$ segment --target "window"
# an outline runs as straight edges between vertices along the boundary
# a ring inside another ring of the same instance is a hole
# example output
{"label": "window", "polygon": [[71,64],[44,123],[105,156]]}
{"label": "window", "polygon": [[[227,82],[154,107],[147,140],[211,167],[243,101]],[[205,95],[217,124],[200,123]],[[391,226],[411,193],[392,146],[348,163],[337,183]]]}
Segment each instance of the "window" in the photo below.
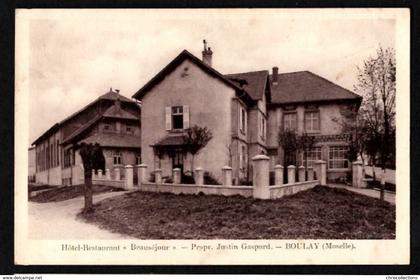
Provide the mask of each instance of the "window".
{"label": "window", "polygon": [[329,149],[329,168],[331,169],[344,168],[349,168],[349,163],[347,159],[348,147],[346,146],[331,146]]}
{"label": "window", "polygon": [[319,113],[319,111],[313,111],[309,112],[305,112],[305,130],[308,132],[316,132],[320,130]]}
{"label": "window", "polygon": [[71,164],[71,149],[68,149],[64,150],[64,167],[69,167]]}
{"label": "window", "polygon": [[261,113],[258,114],[259,130],[259,134],[260,138],[264,140],[266,135],[265,136],[266,127],[266,123],[264,115]]}
{"label": "window", "polygon": [[247,119],[246,115],[246,112],[244,108],[242,107],[241,106],[240,113],[240,130],[244,133],[246,133],[246,120],[247,122],[246,117]]}
{"label": "window", "polygon": [[174,130],[180,130],[189,128],[189,106],[185,105],[184,106],[180,106],[166,107],[165,110],[165,123],[166,129],[167,131]]}
{"label": "window", "polygon": [[122,156],[120,151],[117,151],[114,153],[113,160],[114,165],[121,165],[122,163],[122,159],[121,161]]}
{"label": "window", "polygon": [[261,136],[264,140],[266,137],[266,122],[264,117],[263,115],[261,119],[262,121],[261,126],[262,132]]}
{"label": "window", "polygon": [[59,157],[60,151],[59,140],[56,140],[56,159],[57,167],[60,163]]}
{"label": "window", "polygon": [[172,107],[172,125],[173,129],[183,129],[183,107],[181,106],[175,106],[177,107]]}
{"label": "window", "polygon": [[111,122],[107,121],[109,122],[105,122],[103,128],[104,131],[114,131],[116,130],[115,123]]}
{"label": "window", "polygon": [[246,150],[245,146],[241,146],[239,157],[239,166],[240,170],[244,170],[242,169],[246,168],[247,164],[246,159]]}
{"label": "window", "polygon": [[305,166],[305,160],[307,160],[307,165],[308,167],[312,167],[315,161],[320,160],[321,160],[321,147],[315,147],[307,151],[307,156],[305,156],[305,152],[302,156],[302,165]]}
{"label": "window", "polygon": [[295,131],[297,128],[297,114],[295,113],[285,113],[283,122],[284,130],[290,130]]}
{"label": "window", "polygon": [[130,134],[131,134],[132,130],[133,131],[131,126],[128,126],[127,124],[126,128],[126,132]]}
{"label": "window", "polygon": [[136,156],[136,165],[142,164],[141,163],[141,156],[142,155],[138,154]]}

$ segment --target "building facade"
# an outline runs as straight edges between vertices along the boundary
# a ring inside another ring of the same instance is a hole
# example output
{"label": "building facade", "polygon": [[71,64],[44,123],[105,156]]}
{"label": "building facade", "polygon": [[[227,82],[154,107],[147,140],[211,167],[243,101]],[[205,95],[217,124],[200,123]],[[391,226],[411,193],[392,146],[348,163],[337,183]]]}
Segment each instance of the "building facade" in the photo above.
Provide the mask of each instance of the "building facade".
{"label": "building facade", "polygon": [[[182,153],[183,137],[186,129],[194,125],[208,128],[213,134],[213,138],[194,160],[194,167],[200,166],[220,180],[222,167],[227,165],[232,167],[234,182],[239,183],[252,179],[252,167],[250,159],[257,154],[267,154],[270,158],[270,169],[273,170],[275,164],[311,166],[315,160],[326,160],[329,180],[344,178],[350,171],[348,156],[350,136],[343,131],[342,123],[346,110],[357,110],[361,102],[361,97],[309,71],[278,74],[278,68],[274,66],[271,76],[267,70],[223,75],[213,68],[211,64],[213,52],[205,46],[201,60],[185,50],[181,53],[154,77],[134,94],[134,98],[140,100],[142,104],[141,120],[142,124],[141,137],[142,156],[143,162],[149,166],[149,173],[158,168],[162,169],[164,176],[171,176],[172,168],[181,168],[183,172],[191,171],[191,155]],[[304,134],[314,139],[314,144],[307,152],[285,153],[278,137],[286,130],[292,131],[298,135]],[[158,148],[163,146],[170,152],[162,155]]]}
{"label": "building facade", "polygon": [[54,125],[37,139],[33,143],[35,151],[36,171],[35,176],[36,182],[51,185],[75,185],[83,183],[83,171],[81,158],[76,148],[81,142],[94,144],[98,143],[102,147],[106,162],[106,168],[113,170],[127,164],[137,164],[141,163],[140,132],[140,108],[137,103],[119,94],[119,92],[111,90],[102,95],[85,107],[59,123]]}

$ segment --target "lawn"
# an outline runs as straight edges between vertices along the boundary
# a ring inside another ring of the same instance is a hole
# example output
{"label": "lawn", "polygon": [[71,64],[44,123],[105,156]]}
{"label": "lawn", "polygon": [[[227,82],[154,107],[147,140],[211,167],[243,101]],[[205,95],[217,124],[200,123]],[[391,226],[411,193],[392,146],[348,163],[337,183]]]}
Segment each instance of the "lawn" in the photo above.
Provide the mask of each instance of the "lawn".
{"label": "lawn", "polygon": [[[75,198],[80,196],[84,196],[84,185],[76,185],[74,186],[63,186],[51,187],[48,189],[39,193],[35,196],[29,197],[29,201],[41,203],[53,202],[57,202]],[[93,185],[93,194],[115,191],[123,191],[120,189],[108,186],[98,185]]]}
{"label": "lawn", "polygon": [[379,200],[361,195],[342,189],[317,186],[318,187],[276,200],[260,200],[238,196],[229,197],[214,195],[178,195],[166,193],[133,192],[101,201],[95,207],[95,212],[91,214],[79,214],[80,217],[103,228],[116,232],[126,234],[139,239],[395,239],[395,206]]}

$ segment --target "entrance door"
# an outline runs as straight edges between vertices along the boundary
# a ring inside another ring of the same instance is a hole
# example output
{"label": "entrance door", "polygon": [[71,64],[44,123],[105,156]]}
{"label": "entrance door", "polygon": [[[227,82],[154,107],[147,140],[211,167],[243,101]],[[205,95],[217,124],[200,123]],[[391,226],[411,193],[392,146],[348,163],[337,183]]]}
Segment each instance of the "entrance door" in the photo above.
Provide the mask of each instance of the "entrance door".
{"label": "entrance door", "polygon": [[173,168],[180,168],[181,170],[181,175],[183,172],[183,154],[180,152],[175,152],[173,158],[172,157],[173,161],[172,164]]}

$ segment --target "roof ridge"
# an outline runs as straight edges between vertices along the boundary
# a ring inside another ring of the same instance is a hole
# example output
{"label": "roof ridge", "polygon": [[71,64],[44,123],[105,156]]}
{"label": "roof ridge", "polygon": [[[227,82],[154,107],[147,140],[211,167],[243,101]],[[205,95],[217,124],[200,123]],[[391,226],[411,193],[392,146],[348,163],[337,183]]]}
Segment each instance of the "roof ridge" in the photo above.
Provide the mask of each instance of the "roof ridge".
{"label": "roof ridge", "polygon": [[[139,100],[146,94],[158,83],[168,74],[172,72],[184,59],[189,59],[200,68],[205,71],[210,75],[218,78],[224,83],[237,91],[243,91],[243,89],[237,86],[237,85],[211,66],[210,66],[205,63],[200,59],[185,49],[173,59],[136,92],[132,97]],[[252,100],[248,93],[245,90],[246,97]]]}
{"label": "roof ridge", "polygon": [[345,88],[342,86],[327,79],[321,76],[310,71],[306,71],[309,73],[312,75],[313,75],[333,85],[341,88],[356,96],[357,97],[363,97],[361,96],[346,88]]}
{"label": "roof ridge", "polygon": [[[301,71],[296,71],[288,72],[278,73],[278,75],[281,75],[294,74],[307,72],[308,73],[313,73],[308,70],[299,70]],[[273,74],[268,75],[271,77],[272,75]]]}
{"label": "roof ridge", "polygon": [[264,72],[269,73],[269,71],[267,70],[259,70],[255,71],[250,71],[246,72],[236,73],[223,74],[224,76],[235,75],[240,75],[244,74],[257,73]]}

